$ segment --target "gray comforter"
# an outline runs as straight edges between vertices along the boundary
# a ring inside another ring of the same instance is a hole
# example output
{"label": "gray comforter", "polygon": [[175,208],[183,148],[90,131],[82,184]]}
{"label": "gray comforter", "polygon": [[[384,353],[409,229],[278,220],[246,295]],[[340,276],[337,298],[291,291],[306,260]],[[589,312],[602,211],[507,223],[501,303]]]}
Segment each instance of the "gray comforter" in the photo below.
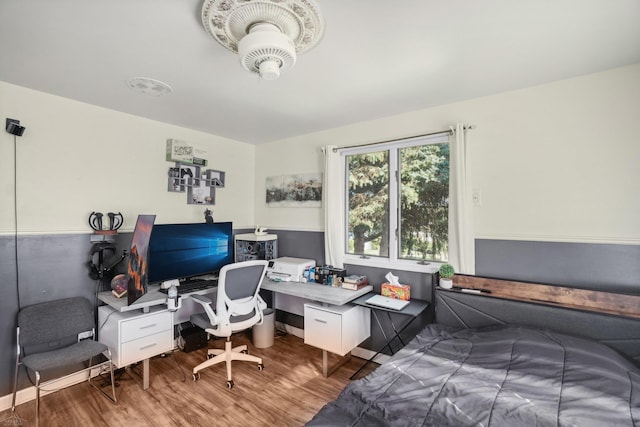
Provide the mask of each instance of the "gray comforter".
{"label": "gray comforter", "polygon": [[640,368],[603,344],[552,332],[511,326],[458,330],[431,324],[389,361],[367,376],[348,385],[336,400],[327,404],[307,425],[312,426],[582,426],[640,426]]}

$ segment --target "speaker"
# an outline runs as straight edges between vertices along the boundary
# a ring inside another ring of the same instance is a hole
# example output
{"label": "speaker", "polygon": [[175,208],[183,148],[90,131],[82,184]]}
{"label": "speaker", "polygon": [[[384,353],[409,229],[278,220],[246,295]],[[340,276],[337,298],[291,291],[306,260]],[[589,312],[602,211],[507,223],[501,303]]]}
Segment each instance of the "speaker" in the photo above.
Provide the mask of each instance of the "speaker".
{"label": "speaker", "polygon": [[22,136],[25,130],[25,127],[21,126],[20,127],[20,122],[19,120],[7,118],[6,121],[6,131],[11,134],[18,136]]}

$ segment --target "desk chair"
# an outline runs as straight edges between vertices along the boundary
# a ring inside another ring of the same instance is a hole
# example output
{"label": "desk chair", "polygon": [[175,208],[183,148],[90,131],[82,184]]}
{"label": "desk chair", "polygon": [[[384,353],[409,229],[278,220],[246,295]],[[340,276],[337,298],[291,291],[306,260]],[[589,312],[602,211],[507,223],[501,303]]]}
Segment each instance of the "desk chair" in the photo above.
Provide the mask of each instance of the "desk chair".
{"label": "desk chair", "polygon": [[[15,412],[18,373],[20,363],[24,365],[29,376],[32,371],[35,375],[36,401],[36,426],[39,426],[39,401],[41,388],[69,376],[69,369],[74,367],[74,373],[88,371],[89,375],[88,382],[115,403],[116,399],[113,369],[110,352],[107,346],[95,340],[95,326],[94,307],[85,297],[74,297],[26,306],[19,311],[17,325],[17,351],[12,403],[12,412]],[[108,365],[111,377],[112,397],[91,381],[91,369],[99,367],[101,371],[105,364]],[[68,375],[55,377],[41,383],[43,373],[50,377],[64,369]],[[108,359],[93,366],[93,359],[103,354]],[[80,364],[87,367],[75,369]]]}
{"label": "desk chair", "polygon": [[193,299],[204,307],[205,312],[192,315],[191,322],[202,328],[209,334],[226,338],[225,349],[208,349],[208,360],[193,368],[193,380],[197,381],[200,377],[199,371],[217,363],[226,362],[227,376],[227,387],[232,388],[234,384],[232,377],[231,364],[233,360],[249,361],[258,363],[258,369],[263,370],[262,358],[247,354],[247,345],[232,348],[231,339],[233,333],[247,329],[263,322],[263,314],[266,304],[258,294],[267,266],[267,261],[253,260],[226,265],[220,271],[215,305],[217,310],[212,309],[213,301],[209,298],[199,295],[191,295]]}

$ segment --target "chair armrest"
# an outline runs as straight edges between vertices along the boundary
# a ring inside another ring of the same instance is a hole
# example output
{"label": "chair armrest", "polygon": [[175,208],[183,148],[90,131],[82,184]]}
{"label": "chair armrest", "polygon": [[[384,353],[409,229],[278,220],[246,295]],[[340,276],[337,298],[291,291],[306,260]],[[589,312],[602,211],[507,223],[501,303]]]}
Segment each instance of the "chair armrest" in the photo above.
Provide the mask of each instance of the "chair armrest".
{"label": "chair armrest", "polygon": [[209,298],[203,295],[200,295],[194,294],[189,296],[197,302],[204,306],[206,305],[210,305],[212,304],[212,300]]}
{"label": "chair armrest", "polygon": [[202,305],[209,319],[210,324],[213,326],[218,325],[219,320],[212,307],[212,300],[206,296],[194,294],[189,296],[198,303]]}
{"label": "chair armrest", "polygon": [[258,307],[260,311],[262,311],[266,309],[268,307],[267,304],[259,294],[257,297],[258,303]]}

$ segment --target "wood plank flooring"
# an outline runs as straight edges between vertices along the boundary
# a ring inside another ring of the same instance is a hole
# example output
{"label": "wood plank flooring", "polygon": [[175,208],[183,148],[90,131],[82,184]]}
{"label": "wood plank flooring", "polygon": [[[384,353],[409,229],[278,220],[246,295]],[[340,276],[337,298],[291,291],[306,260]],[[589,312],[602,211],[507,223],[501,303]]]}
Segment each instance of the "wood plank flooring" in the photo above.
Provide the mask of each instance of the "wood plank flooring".
{"label": "wood plank flooring", "polygon": [[[206,359],[206,350],[202,349],[188,353],[177,351],[169,355],[152,359],[150,363],[150,388],[145,391],[137,374],[143,369],[141,364],[124,373],[116,382],[117,404],[112,403],[85,382],[48,395],[41,398],[41,425],[53,427],[120,426],[300,426],[308,422],[322,406],[334,399],[349,382],[349,377],[364,361],[354,356],[327,379],[321,375],[322,353],[320,349],[305,345],[301,339],[292,335],[278,335],[273,346],[265,349],[253,348],[248,334],[236,334],[231,338],[234,345],[248,344],[249,352],[263,358],[265,369],[259,372],[256,364],[247,362],[233,362],[234,387],[230,390],[226,387],[226,372],[223,364],[203,370],[199,381],[194,382],[191,377],[191,368]],[[16,411],[25,426],[35,425],[35,401],[17,406]],[[209,340],[209,348],[224,348],[224,339]],[[10,417],[11,410],[0,412],[0,423]]]}

